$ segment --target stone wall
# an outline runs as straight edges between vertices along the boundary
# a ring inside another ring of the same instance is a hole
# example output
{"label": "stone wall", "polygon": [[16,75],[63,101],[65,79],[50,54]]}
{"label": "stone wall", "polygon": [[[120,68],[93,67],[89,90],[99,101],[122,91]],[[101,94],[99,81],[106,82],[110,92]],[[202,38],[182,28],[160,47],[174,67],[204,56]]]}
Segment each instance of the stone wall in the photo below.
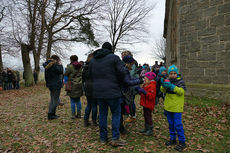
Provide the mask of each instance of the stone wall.
{"label": "stone wall", "polygon": [[[167,62],[166,64],[169,65],[173,64],[177,65],[179,69],[182,76],[187,83],[204,84],[211,84],[216,85],[221,84],[226,86],[230,86],[230,0],[167,0],[166,12],[170,12],[166,15],[167,23],[164,34],[166,38],[167,42],[166,52]],[[177,40],[172,40],[172,33],[176,33],[177,38],[174,38]],[[172,56],[175,52],[172,48],[176,48],[176,58],[172,58]],[[175,6],[176,6],[177,16],[173,15]],[[177,24],[171,24],[175,22],[176,20]],[[198,94],[200,90],[196,92]],[[195,88],[193,86],[193,91]]]}
{"label": "stone wall", "polygon": [[178,10],[178,13],[180,17],[178,30],[179,34],[179,40],[178,44],[180,54],[178,58],[179,58],[180,62],[180,70],[184,77],[187,82],[199,83],[222,84],[230,84],[230,18],[230,0],[184,0],[180,2],[180,6]]}

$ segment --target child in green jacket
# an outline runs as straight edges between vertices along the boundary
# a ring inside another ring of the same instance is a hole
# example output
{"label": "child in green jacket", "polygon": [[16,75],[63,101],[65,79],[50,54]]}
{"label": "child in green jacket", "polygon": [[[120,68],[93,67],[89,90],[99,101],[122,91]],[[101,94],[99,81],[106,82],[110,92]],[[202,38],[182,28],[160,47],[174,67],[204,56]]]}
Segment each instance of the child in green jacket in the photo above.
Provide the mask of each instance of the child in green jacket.
{"label": "child in green jacket", "polygon": [[185,83],[178,73],[178,69],[175,65],[171,65],[168,69],[169,80],[165,79],[162,79],[161,93],[162,92],[166,94],[166,95],[164,103],[164,108],[166,111],[167,115],[167,119],[169,124],[170,140],[165,143],[166,146],[174,145],[177,144],[176,138],[178,135],[179,143],[175,148],[178,151],[182,151],[186,147],[185,143],[185,139],[183,126],[182,121],[182,114],[184,106],[184,93],[186,89]]}

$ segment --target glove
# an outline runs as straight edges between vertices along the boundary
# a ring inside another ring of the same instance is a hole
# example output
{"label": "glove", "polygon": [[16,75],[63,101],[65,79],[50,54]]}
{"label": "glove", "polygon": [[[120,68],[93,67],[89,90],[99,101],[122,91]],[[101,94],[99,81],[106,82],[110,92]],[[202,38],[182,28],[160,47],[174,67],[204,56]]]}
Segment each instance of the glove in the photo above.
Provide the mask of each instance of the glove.
{"label": "glove", "polygon": [[174,90],[176,86],[170,82],[163,82],[163,87],[169,89],[171,91],[173,91]]}
{"label": "glove", "polygon": [[164,78],[162,76],[161,81],[162,86],[164,82]]}
{"label": "glove", "polygon": [[145,95],[148,93],[144,90],[144,89],[139,87],[138,91],[137,91],[140,95],[141,93]]}

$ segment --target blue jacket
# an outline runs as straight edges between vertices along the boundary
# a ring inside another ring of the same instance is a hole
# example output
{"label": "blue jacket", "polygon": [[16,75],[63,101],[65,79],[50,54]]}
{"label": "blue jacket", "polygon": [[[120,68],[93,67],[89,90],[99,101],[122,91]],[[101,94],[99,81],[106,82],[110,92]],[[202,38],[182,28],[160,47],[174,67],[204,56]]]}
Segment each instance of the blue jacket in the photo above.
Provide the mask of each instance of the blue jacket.
{"label": "blue jacket", "polygon": [[108,99],[118,98],[122,97],[121,88],[122,84],[125,83],[125,85],[135,85],[140,83],[142,81],[138,80],[130,80],[130,76],[129,72],[124,66],[122,62],[118,56],[113,54],[114,53],[110,50],[104,49],[100,49],[96,51],[93,53],[94,57],[91,61],[89,65],[90,78],[91,76],[93,83],[93,97],[95,98]]}
{"label": "blue jacket", "polygon": [[43,64],[43,66],[45,69],[45,73],[46,87],[52,90],[54,90],[59,89],[63,87],[63,66],[61,65],[56,64],[56,63],[51,60],[48,61]]}

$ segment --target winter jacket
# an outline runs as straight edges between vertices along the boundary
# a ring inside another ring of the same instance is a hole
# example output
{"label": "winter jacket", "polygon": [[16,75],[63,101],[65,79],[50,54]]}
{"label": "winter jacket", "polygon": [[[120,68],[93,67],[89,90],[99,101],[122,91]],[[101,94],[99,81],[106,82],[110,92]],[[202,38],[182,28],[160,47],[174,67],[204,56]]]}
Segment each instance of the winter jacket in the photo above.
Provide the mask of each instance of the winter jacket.
{"label": "winter jacket", "polygon": [[146,85],[146,84],[143,85],[143,89],[148,93],[145,95],[143,93],[141,94],[140,105],[151,110],[154,110],[155,105],[156,91],[156,83],[155,81],[151,81],[150,83]]}
{"label": "winter jacket", "polygon": [[173,91],[169,91],[171,90],[164,88],[162,85],[160,90],[164,93],[166,93],[166,95],[164,103],[164,109],[169,112],[183,112],[184,104],[184,93],[186,89],[185,83],[181,77],[179,76],[175,79],[169,81],[173,84],[176,85],[176,86]]}
{"label": "winter jacket", "polygon": [[[74,63],[67,65],[67,67],[64,75],[68,77],[68,81],[71,81],[71,86],[72,90],[71,91],[67,91],[67,95],[71,97],[72,98],[77,98],[82,96],[83,95],[83,91],[82,76],[82,71],[81,64],[77,62],[78,63]],[[75,68],[75,64],[77,65]]]}
{"label": "winter jacket", "polygon": [[45,69],[45,73],[46,87],[52,90],[54,90],[59,89],[63,87],[63,66],[61,65],[56,64],[56,62],[52,60],[49,60],[43,64],[43,66]]}
{"label": "winter jacket", "polygon": [[138,79],[140,78],[136,79],[131,77],[130,72],[125,66],[125,72],[126,70],[125,74],[124,81],[123,79],[121,90],[122,88],[122,93],[124,97],[124,99],[126,103],[127,104],[131,104],[133,101],[135,97],[135,96],[137,93],[135,90],[136,85],[138,85],[142,83],[142,80]]}
{"label": "winter jacket", "polygon": [[88,97],[92,97],[93,95],[93,83],[92,79],[89,75],[89,63],[86,63],[83,69],[82,78],[84,87],[85,95]]}
{"label": "winter jacket", "polygon": [[114,53],[110,50],[104,49],[100,49],[96,51],[93,53],[94,57],[91,61],[89,65],[89,75],[92,79],[93,83],[93,97],[96,98],[109,99],[118,98],[122,97],[121,89],[121,85],[124,81],[126,85],[129,85],[137,83],[129,80],[129,71],[127,71],[122,63],[122,62],[118,56],[113,54]]}

